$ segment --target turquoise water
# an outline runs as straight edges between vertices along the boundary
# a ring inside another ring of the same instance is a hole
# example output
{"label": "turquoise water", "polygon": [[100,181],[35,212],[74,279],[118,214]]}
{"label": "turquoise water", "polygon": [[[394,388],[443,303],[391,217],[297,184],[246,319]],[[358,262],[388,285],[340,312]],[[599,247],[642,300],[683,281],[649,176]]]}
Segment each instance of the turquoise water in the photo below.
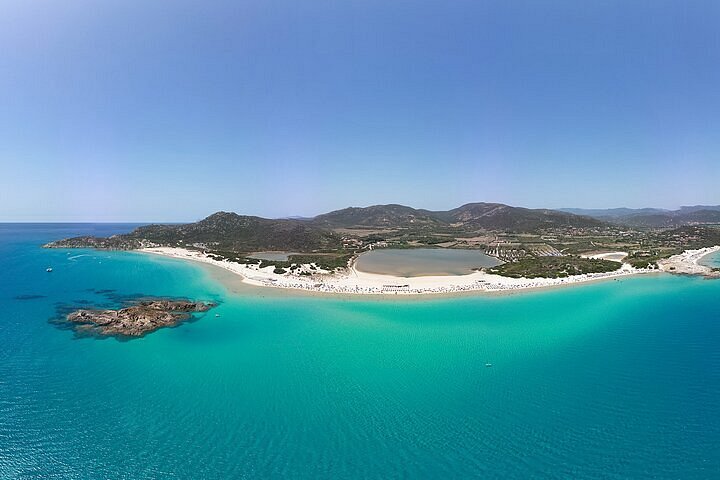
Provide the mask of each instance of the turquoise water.
{"label": "turquoise water", "polygon": [[712,268],[720,268],[720,252],[716,252],[706,256],[701,259],[700,264],[708,266]]}
{"label": "turquoise water", "polygon": [[358,270],[371,273],[386,274],[408,277],[435,275],[461,275],[471,273],[474,268],[495,266],[502,263],[495,258],[487,255],[478,250],[433,248],[389,249],[377,249],[364,253],[358,257],[356,264]]}
{"label": "turquoise water", "polygon": [[[192,264],[134,253],[42,250],[37,246],[50,239],[92,231],[103,234],[131,229],[127,226],[0,226],[0,478],[599,478],[717,478],[720,474],[720,281],[668,276],[643,277],[527,294],[422,300],[374,300],[286,295],[274,290],[227,291],[208,271]],[[218,313],[132,341],[80,339],[48,322],[60,304],[108,303],[117,295],[172,295],[219,301]]]}

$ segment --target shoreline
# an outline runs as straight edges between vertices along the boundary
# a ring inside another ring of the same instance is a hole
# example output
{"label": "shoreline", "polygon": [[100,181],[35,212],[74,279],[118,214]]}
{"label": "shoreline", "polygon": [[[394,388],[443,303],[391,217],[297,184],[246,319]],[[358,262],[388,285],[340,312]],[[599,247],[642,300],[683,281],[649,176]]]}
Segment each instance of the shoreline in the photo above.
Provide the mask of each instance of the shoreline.
{"label": "shoreline", "polygon": [[[443,276],[401,277],[363,272],[356,269],[354,263],[342,273],[321,273],[310,276],[273,273],[274,267],[270,266],[264,267],[216,260],[201,252],[180,248],[156,247],[136,250],[138,252],[178,259],[194,261],[215,266],[238,276],[242,283],[253,286],[292,290],[318,294],[390,296],[398,296],[451,295],[469,293],[508,293],[552,288],[598,281],[615,279],[637,275],[667,272],[667,269],[636,269],[625,263],[617,271],[576,275],[563,278],[513,278],[481,272],[476,272],[465,275]],[[720,250],[720,245],[706,250],[711,250],[698,256],[695,251],[677,262],[692,262],[697,268],[711,270],[696,263],[701,257]],[[684,273],[679,271],[671,271],[668,273]]]}
{"label": "shoreline", "polygon": [[620,282],[635,278],[668,275],[660,270],[649,271],[640,275],[627,275],[612,277],[591,279],[580,282],[566,283],[559,285],[540,286],[531,288],[498,290],[494,291],[486,290],[470,290],[436,293],[406,294],[393,295],[385,293],[351,294],[339,292],[316,291],[303,289],[257,286],[244,282],[242,277],[224,268],[201,262],[197,262],[198,267],[202,269],[216,281],[233,294],[251,294],[263,297],[283,298],[309,298],[318,297],[348,301],[375,301],[379,302],[398,301],[406,302],[411,301],[416,302],[476,298],[508,297],[518,295],[539,294],[545,292],[568,290],[609,282]]}
{"label": "shoreline", "polygon": [[714,270],[710,267],[699,263],[704,257],[720,251],[720,246],[715,246],[692,250],[686,250],[682,253],[660,261],[658,263],[660,270],[669,273],[691,275],[701,275],[710,278],[720,278],[720,272]]}

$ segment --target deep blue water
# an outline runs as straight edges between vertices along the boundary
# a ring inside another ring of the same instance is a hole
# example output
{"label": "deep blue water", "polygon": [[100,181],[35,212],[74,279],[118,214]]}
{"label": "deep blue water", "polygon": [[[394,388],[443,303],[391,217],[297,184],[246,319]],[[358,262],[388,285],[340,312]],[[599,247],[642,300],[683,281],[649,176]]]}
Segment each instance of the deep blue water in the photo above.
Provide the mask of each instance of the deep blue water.
{"label": "deep blue water", "polygon": [[[40,249],[45,241],[80,234],[105,235],[130,230],[132,225],[0,225],[0,478],[452,478],[720,478],[720,281],[662,275],[523,294],[418,300],[313,297],[254,289],[231,292],[210,272],[193,264],[134,253]],[[135,340],[79,338],[49,322],[63,306],[108,305],[134,295],[166,295],[218,301],[221,306],[197,320]]]}

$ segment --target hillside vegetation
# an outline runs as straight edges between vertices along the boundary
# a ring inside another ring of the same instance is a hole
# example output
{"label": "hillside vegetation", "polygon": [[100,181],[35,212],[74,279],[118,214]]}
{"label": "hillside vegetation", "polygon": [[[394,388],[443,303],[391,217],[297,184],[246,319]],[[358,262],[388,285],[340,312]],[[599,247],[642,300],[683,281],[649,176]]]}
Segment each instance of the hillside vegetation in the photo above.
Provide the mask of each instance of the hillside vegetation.
{"label": "hillside vegetation", "polygon": [[[80,237],[50,242],[48,248],[67,248],[136,249],[146,247],[180,247],[204,251],[220,259],[243,263],[259,263],[249,255],[259,251],[296,252],[286,261],[263,261],[263,265],[274,265],[279,269],[292,269],[293,264],[313,264],[325,270],[341,269],[358,253],[374,248],[410,248],[425,247],[478,249],[507,262],[493,272],[509,276],[559,276],[606,271],[618,268],[618,263],[578,257],[591,252],[627,252],[626,262],[638,267],[655,266],[659,260],[684,250],[720,245],[720,227],[711,224],[687,225],[675,228],[633,228],[587,216],[553,210],[520,208],[494,203],[472,203],[447,211],[427,211],[395,204],[347,208],[308,219],[269,219],[220,211],[196,223],[142,226],[130,233],[106,238]],[[719,216],[720,211],[689,208],[682,213],[688,218],[704,217],[708,211]],[[646,211],[638,214],[644,217],[660,214]]]}
{"label": "hillside vegetation", "polygon": [[117,249],[133,249],[145,246],[181,246],[229,252],[249,252],[265,250],[294,251],[305,252],[334,251],[342,248],[341,235],[326,229],[321,229],[300,220],[273,220],[252,216],[246,216],[225,212],[218,212],[196,223],[177,225],[151,225],[140,227],[128,234],[106,238],[84,237],[68,239],[48,244],[49,247],[87,247]]}
{"label": "hillside vegetation", "polygon": [[516,278],[536,278],[540,277],[551,278],[560,278],[579,274],[609,272],[617,270],[621,267],[621,263],[607,260],[584,258],[576,256],[565,256],[563,257],[527,257],[515,262],[507,263],[489,269],[490,273]]}
{"label": "hillside vegetation", "polygon": [[541,209],[530,209],[495,203],[470,203],[448,211],[428,211],[395,204],[364,207],[353,207],[335,211],[315,217],[311,222],[319,226],[334,228],[342,227],[347,228],[357,227],[394,228],[458,228],[471,231],[481,229],[507,231],[520,233],[537,231],[544,228],[573,227],[588,227],[604,225],[602,221],[593,218],[560,211]]}

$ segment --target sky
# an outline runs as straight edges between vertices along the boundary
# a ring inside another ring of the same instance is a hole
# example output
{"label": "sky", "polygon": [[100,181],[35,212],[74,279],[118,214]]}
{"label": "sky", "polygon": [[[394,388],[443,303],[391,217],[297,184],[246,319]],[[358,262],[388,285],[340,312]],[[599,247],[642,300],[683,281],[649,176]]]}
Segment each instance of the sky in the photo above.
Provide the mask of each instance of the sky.
{"label": "sky", "polygon": [[396,203],[443,211],[476,200],[536,208],[674,207],[693,204],[720,204],[720,1],[665,1],[359,0],[109,1],[85,0],[5,0],[0,3],[0,221],[193,221],[219,210],[270,217],[309,216],[344,207]]}

